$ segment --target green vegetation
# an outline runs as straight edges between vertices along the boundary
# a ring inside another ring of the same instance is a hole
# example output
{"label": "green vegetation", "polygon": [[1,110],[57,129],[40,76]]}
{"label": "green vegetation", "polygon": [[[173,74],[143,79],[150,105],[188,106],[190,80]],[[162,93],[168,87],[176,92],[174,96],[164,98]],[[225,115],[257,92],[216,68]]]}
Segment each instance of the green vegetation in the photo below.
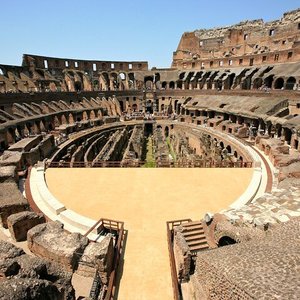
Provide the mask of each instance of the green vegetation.
{"label": "green vegetation", "polygon": [[174,162],[176,162],[176,154],[174,150],[169,137],[166,138],[166,142],[167,144],[169,149],[169,153],[170,153],[172,157]]}
{"label": "green vegetation", "polygon": [[146,159],[145,158],[146,163],[141,167],[148,168],[155,168],[155,164],[154,151],[153,146],[152,139],[153,138],[149,137],[147,142]]}

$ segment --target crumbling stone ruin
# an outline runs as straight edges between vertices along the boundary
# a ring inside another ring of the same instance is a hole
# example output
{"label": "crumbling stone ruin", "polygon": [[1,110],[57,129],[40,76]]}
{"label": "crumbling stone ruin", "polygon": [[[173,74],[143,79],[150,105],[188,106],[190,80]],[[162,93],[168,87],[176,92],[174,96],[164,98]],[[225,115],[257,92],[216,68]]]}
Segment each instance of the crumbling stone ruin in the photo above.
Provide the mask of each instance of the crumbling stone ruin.
{"label": "crumbling stone ruin", "polygon": [[23,250],[9,243],[0,240],[0,279],[1,283],[0,288],[0,298],[3,299],[53,299],[63,299],[67,300],[75,299],[75,293],[71,283],[71,273],[65,271],[59,264],[51,263],[49,261],[26,254],[25,254]]}
{"label": "crumbling stone ruin", "polygon": [[297,43],[299,34],[299,21],[300,11],[296,10],[284,14],[280,20],[273,21],[265,23],[262,19],[250,21],[243,21],[238,24],[222,28],[204,29],[196,30],[193,32],[187,32],[183,34],[177,49],[173,56],[173,67],[185,69],[201,67],[202,69],[210,67],[211,68],[238,66],[242,67],[272,63],[291,61],[294,62],[299,60],[299,51]]}
{"label": "crumbling stone ruin", "polygon": [[[31,255],[5,241],[0,241],[0,299],[75,299],[75,290],[70,279],[76,275],[92,278],[90,298],[95,298],[100,294],[113,298],[124,235],[122,222],[102,219],[96,227],[83,217],[68,210],[51,195],[45,182],[44,172],[47,167],[184,167],[253,168],[254,175],[247,191],[229,207],[218,213],[207,213],[202,220],[180,220],[168,222],[168,241],[174,299],[299,299],[299,267],[300,167],[299,159],[300,143],[300,93],[300,9],[283,14],[282,19],[266,23],[262,20],[245,21],[224,28],[202,29],[183,34],[173,57],[172,67],[168,69],[148,68],[148,63],[143,61],[97,61],[54,58],[24,53],[22,66],[0,65],[0,209],[1,231],[11,241],[26,248],[20,241],[26,241]],[[44,201],[45,212],[37,204],[37,199]],[[37,191],[30,184],[39,178]],[[42,177],[32,177],[33,170]]]}

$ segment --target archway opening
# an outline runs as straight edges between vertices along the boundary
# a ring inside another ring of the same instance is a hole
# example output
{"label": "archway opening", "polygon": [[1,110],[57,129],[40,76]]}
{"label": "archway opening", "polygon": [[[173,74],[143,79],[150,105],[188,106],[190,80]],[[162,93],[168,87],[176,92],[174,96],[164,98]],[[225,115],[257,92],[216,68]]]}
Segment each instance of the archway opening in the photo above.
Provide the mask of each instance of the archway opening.
{"label": "archway opening", "polygon": [[258,89],[261,88],[261,87],[263,83],[263,82],[262,78],[256,78],[253,82],[253,87],[254,89]]}
{"label": "archway opening", "polygon": [[283,78],[278,78],[275,82],[274,88],[277,89],[283,89],[284,85],[284,81]]}
{"label": "archway opening", "polygon": [[286,82],[285,89],[289,90],[293,90],[295,86],[296,82],[296,79],[293,77],[289,77]]}
{"label": "archway opening", "polygon": [[272,87],[273,79],[274,75],[272,75],[268,76],[267,79],[266,77],[264,81],[265,87],[266,87],[271,89]]}
{"label": "archway opening", "polygon": [[235,240],[230,237],[227,236],[223,236],[219,241],[218,246],[221,247],[230,245],[238,243]]}
{"label": "archway opening", "polygon": [[146,105],[146,112],[152,114],[153,112],[153,104],[151,100],[147,100]]}
{"label": "archway opening", "polygon": [[75,84],[75,91],[78,92],[82,90],[82,83],[80,81],[76,81]]}
{"label": "archway opening", "polygon": [[165,137],[168,137],[169,135],[169,128],[167,125],[165,128]]}

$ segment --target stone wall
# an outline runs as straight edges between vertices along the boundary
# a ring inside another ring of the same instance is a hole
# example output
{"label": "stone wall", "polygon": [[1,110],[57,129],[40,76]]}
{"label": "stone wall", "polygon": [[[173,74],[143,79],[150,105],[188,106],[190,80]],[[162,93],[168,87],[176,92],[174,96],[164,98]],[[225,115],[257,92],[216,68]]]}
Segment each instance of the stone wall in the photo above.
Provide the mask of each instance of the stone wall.
{"label": "stone wall", "polygon": [[300,60],[300,49],[298,45],[298,39],[300,35],[300,28],[299,21],[300,9],[287,13],[279,20],[264,23],[263,20],[243,21],[238,24],[222,28],[204,29],[183,33],[177,49],[174,53],[172,66],[181,69],[209,68],[239,66],[248,66]]}
{"label": "stone wall", "polygon": [[200,286],[194,290],[203,290],[206,298],[195,298],[198,299],[273,299],[277,298],[288,299],[297,299],[299,294],[300,280],[297,269],[300,256],[298,247],[299,229],[299,218],[293,218],[291,221],[271,227],[261,235],[256,236],[249,241],[244,242],[219,248],[209,251],[198,253],[195,272],[196,284]]}
{"label": "stone wall", "polygon": [[183,228],[179,226],[175,228],[174,233],[173,250],[174,254],[177,273],[177,277],[180,282],[188,281],[190,276],[191,267],[192,259],[192,255],[186,242],[181,232]]}

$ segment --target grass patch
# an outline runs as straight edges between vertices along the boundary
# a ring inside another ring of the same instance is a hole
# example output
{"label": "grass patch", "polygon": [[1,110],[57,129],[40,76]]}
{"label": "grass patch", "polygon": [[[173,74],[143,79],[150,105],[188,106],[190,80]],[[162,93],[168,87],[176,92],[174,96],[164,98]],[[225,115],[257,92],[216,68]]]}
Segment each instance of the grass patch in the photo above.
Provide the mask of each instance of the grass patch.
{"label": "grass patch", "polygon": [[155,162],[153,146],[152,139],[153,138],[149,137],[147,143],[147,152],[145,161],[147,162],[141,167],[148,168],[155,168],[156,164]]}
{"label": "grass patch", "polygon": [[166,139],[167,146],[168,144],[169,153],[170,153],[172,157],[174,162],[176,162],[176,154],[171,144],[170,139],[168,136]]}

